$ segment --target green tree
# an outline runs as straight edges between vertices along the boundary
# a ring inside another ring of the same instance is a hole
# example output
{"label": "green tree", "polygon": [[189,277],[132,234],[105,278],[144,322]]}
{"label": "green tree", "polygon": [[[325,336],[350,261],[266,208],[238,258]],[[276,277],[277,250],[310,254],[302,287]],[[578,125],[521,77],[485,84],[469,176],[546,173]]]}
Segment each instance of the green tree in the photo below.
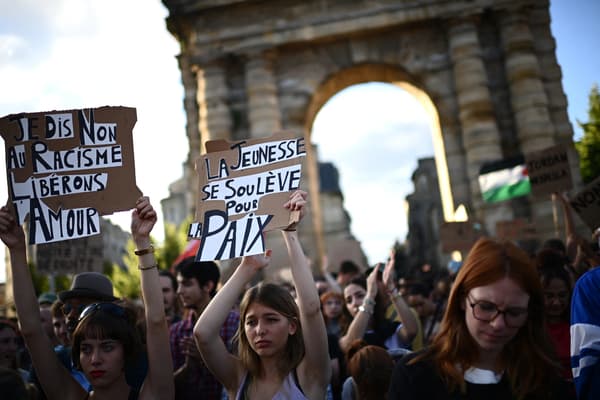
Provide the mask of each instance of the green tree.
{"label": "green tree", "polygon": [[[135,245],[132,239],[129,239],[126,246],[126,253],[123,258],[124,268],[116,264],[107,263],[104,267],[104,273],[109,276],[113,284],[116,297],[125,297],[129,299],[136,299],[140,298],[141,291],[140,284],[140,272],[138,268],[138,257],[134,255]],[[191,220],[185,221],[178,227],[168,223],[165,228],[165,238],[162,245],[158,246],[154,238],[150,238],[155,249],[155,257],[160,269],[169,269],[173,262],[183,250],[187,242],[187,228]]]}
{"label": "green tree", "polygon": [[579,126],[583,129],[584,133],[580,141],[576,142],[575,146],[580,158],[580,167],[582,178],[584,183],[588,183],[600,175],[600,93],[597,83],[592,88],[589,95],[588,122],[584,123],[577,121]]}
{"label": "green tree", "polygon": [[177,227],[173,224],[167,223],[165,225],[165,238],[163,244],[158,250],[156,254],[159,265],[161,269],[169,269],[175,260],[183,251],[188,241],[187,234],[188,228],[193,218],[190,216]]}

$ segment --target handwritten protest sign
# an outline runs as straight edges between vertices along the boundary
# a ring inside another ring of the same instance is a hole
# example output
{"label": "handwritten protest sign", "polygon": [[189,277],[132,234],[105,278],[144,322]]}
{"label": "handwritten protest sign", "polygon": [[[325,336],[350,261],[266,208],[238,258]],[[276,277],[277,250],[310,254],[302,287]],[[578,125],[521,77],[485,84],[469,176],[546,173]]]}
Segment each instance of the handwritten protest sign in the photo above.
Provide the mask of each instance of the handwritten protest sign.
{"label": "handwritten protest sign", "polygon": [[568,190],[573,187],[572,179],[569,164],[567,149],[561,145],[557,145],[543,150],[529,153],[525,157],[532,193],[536,196],[544,196],[556,192],[560,192]]}
{"label": "handwritten protest sign", "polygon": [[101,236],[96,235],[94,236],[86,237],[38,245],[36,251],[36,267],[38,272],[59,274],[76,273],[86,271],[94,271],[101,272],[103,267],[104,253],[103,241]]}
{"label": "handwritten protest sign", "polygon": [[570,204],[573,209],[581,218],[593,231],[599,227],[600,227],[600,176],[587,185],[570,200]]}
{"label": "handwritten protest sign", "polygon": [[290,212],[282,206],[289,198],[290,193],[299,188],[301,175],[301,162],[305,154],[304,138],[296,138],[289,134],[278,134],[269,138],[241,141],[233,143],[221,140],[206,142],[207,153],[196,161],[196,170],[199,175],[200,195],[197,202],[195,222],[190,225],[188,237],[202,239],[196,258],[202,261],[227,259],[264,252],[264,242],[263,233],[275,229],[289,226],[295,222],[290,219]]}
{"label": "handwritten protest sign", "polygon": [[28,218],[30,244],[48,243],[100,234],[100,216],[134,208],[136,200],[141,194],[135,183],[132,131],[136,121],[136,109],[123,107],[102,107],[94,109],[71,110],[9,115],[0,119],[0,132],[5,142],[7,178],[11,203],[21,224]]}
{"label": "handwritten protest sign", "polygon": [[512,241],[525,240],[532,240],[537,238],[537,234],[535,225],[522,218],[518,218],[513,220],[496,221],[496,237],[501,240],[508,240]]}
{"label": "handwritten protest sign", "polygon": [[366,270],[367,266],[365,263],[365,257],[362,250],[360,242],[353,239],[343,239],[333,242],[328,246],[327,257],[330,268],[334,272],[338,272],[341,264],[345,261],[351,261],[360,267],[362,271]]}
{"label": "handwritten protest sign", "polygon": [[453,251],[469,251],[473,244],[484,234],[480,223],[469,221],[463,222],[444,222],[440,227],[440,239],[443,252],[449,253]]}

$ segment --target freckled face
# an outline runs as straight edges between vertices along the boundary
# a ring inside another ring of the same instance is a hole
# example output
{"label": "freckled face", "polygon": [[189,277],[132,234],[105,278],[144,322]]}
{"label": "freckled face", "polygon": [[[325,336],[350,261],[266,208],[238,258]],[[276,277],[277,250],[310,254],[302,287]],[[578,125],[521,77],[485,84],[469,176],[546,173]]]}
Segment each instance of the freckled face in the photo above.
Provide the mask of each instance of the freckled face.
{"label": "freckled face", "polygon": [[123,346],[120,342],[112,339],[86,339],[81,342],[80,349],[80,363],[83,371],[87,378],[94,387],[98,387],[105,386],[124,376],[124,369],[125,363]]}
{"label": "freckled face", "polygon": [[287,344],[288,336],[295,334],[297,326],[286,317],[278,312],[271,308],[255,302],[249,306],[244,321],[244,330],[249,343],[252,349],[261,357],[271,357],[279,354],[284,351]]}

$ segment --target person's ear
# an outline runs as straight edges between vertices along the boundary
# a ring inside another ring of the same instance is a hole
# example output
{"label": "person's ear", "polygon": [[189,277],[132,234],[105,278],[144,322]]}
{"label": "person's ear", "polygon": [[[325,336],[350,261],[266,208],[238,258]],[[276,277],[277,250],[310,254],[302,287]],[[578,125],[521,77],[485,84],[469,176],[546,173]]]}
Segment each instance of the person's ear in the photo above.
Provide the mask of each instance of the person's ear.
{"label": "person's ear", "polygon": [[296,333],[298,325],[297,321],[294,319],[290,319],[289,322],[288,334],[290,335],[294,335]]}
{"label": "person's ear", "polygon": [[214,290],[215,286],[215,282],[209,280],[203,285],[203,289],[208,293],[210,293]]}

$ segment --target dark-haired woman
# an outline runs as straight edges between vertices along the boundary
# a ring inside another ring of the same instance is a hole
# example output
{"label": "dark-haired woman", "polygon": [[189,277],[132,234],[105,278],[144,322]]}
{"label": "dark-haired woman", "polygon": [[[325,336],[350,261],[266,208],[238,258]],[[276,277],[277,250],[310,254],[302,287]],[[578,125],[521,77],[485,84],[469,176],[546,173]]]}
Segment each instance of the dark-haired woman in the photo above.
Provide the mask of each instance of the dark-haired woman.
{"label": "dark-haired woman", "polygon": [[149,234],[156,221],[156,213],[146,197],[141,197],[137,202],[132,214],[131,232],[139,255],[142,295],[145,307],[146,333],[146,344],[148,355],[148,373],[139,392],[128,386],[125,377],[125,367],[142,349],[139,331],[135,325],[136,313],[113,303],[96,303],[88,306],[81,314],[73,336],[72,350],[75,364],[82,370],[94,388],[88,393],[71,375],[55,355],[50,341],[42,329],[36,297],[26,260],[25,242],[23,230],[6,207],[0,208],[0,238],[9,247],[16,307],[23,334],[41,385],[49,400],[129,400],[174,399],[171,359],[169,352],[168,333],[157,269]]}

